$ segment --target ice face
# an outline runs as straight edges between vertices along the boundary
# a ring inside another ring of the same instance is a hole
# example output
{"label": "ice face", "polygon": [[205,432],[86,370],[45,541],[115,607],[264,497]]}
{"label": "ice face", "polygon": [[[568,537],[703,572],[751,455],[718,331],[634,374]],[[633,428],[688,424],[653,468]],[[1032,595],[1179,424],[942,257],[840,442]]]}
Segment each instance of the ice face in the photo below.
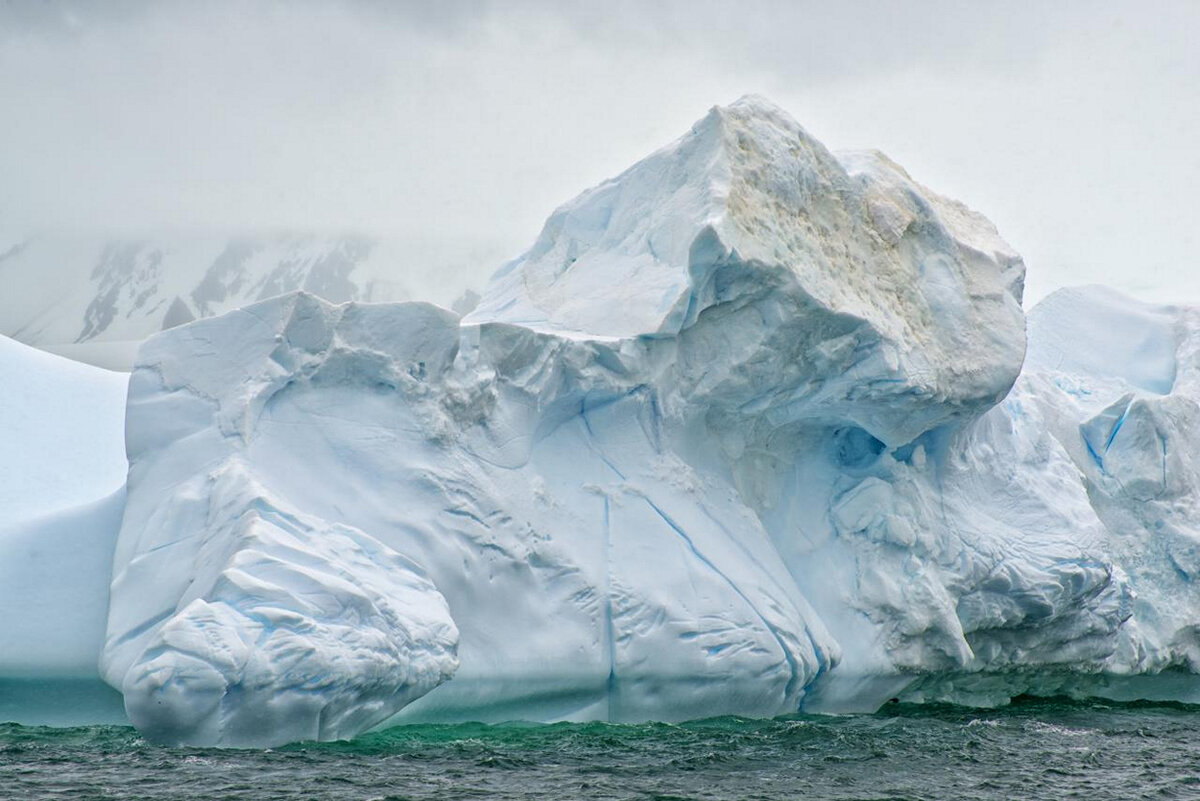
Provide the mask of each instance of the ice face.
{"label": "ice face", "polygon": [[[1008,508],[1020,512],[1018,531],[1041,546],[1060,542],[1063,584],[1093,588],[1079,595],[1073,624],[1052,604],[1039,628],[1054,635],[1062,655],[1051,661],[1038,660],[1038,672],[1022,675],[1004,671],[987,652],[974,645],[974,658],[966,671],[928,675],[908,689],[909,698],[999,703],[1020,692],[1200,701],[1196,628],[1200,616],[1194,584],[1200,535],[1195,524],[1200,474],[1193,460],[1198,412],[1196,371],[1197,313],[1194,309],[1145,305],[1102,287],[1064,289],[1045,299],[1030,314],[1030,348],[1025,370],[1008,399],[973,427],[1000,425],[982,440],[988,446],[976,469],[1009,472],[1008,486],[1025,485]],[[1014,460],[1005,451],[1031,452],[1033,444],[1045,454],[1041,465]],[[1039,511],[1025,504],[1039,483],[1048,507]],[[998,599],[1011,605],[1013,590],[1005,589]],[[948,501],[960,493],[950,485],[943,492]]]}
{"label": "ice face", "polygon": [[3,389],[0,393],[0,419],[4,424],[4,447],[0,455],[0,525],[10,524],[97,500],[122,488],[126,469],[123,416],[128,375],[100,369],[55,356],[0,336],[0,373]]}
{"label": "ice face", "polygon": [[[1031,330],[1047,329],[1047,339],[1056,345],[1078,332],[1092,330],[1096,344],[1110,355],[1101,363],[1090,355],[1055,361],[1043,354],[1054,351],[1038,348],[1029,368],[1029,381],[1036,382],[1037,402],[1055,411],[1047,427],[1065,446],[1107,531],[1105,548],[1129,575],[1134,613],[1114,669],[1125,673],[1196,672],[1200,666],[1195,581],[1200,565],[1200,530],[1195,523],[1200,495],[1200,468],[1196,463],[1200,389],[1197,354],[1200,343],[1200,318],[1196,309],[1145,305],[1098,286],[1061,291],[1047,298],[1031,315]],[[1097,313],[1110,321],[1105,326],[1095,323]]]}

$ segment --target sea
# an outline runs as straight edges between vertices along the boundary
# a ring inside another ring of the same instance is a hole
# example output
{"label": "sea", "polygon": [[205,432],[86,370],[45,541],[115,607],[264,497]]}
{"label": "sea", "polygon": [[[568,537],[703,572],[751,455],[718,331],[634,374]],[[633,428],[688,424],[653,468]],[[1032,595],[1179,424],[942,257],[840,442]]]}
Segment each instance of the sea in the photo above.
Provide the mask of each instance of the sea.
{"label": "sea", "polygon": [[787,717],[768,721],[725,717],[680,724],[610,724],[604,723],[407,725],[367,734],[351,741],[297,744],[273,749],[172,748],[150,744],[126,726],[55,728],[0,724],[0,799],[253,799],[257,801],[307,799],[400,801],[404,799],[850,799],[866,801],[1034,799],[1200,799],[1200,707],[1175,704],[1085,702],[1022,698],[1003,708],[983,710],[951,706],[892,704],[872,715]]}

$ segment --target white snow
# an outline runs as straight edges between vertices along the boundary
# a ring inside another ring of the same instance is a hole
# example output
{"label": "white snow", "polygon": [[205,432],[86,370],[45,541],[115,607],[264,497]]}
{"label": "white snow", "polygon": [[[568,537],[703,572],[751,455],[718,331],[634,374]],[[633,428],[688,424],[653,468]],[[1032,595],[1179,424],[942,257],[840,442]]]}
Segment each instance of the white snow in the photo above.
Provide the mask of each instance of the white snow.
{"label": "white snow", "polygon": [[1138,303],[1106,287],[1092,286],[1061,290],[1044,299],[1030,316],[1029,325],[1031,340],[1035,343],[1028,355],[1028,368],[1088,376],[1093,380],[1110,379],[1121,381],[1136,389],[1163,396],[1171,391],[1176,375],[1176,354],[1182,334],[1180,310],[1174,307]]}

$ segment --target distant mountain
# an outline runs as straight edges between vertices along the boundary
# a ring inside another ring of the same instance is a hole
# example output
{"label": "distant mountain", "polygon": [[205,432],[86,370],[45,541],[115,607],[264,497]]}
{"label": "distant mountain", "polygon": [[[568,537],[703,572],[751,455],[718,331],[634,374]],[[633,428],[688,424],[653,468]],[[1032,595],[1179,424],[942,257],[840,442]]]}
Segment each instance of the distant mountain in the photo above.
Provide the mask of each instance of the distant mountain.
{"label": "distant mountain", "polygon": [[497,260],[463,247],[459,254],[436,253],[433,248],[360,235],[323,235],[304,233],[261,233],[233,235],[185,235],[114,239],[74,235],[11,238],[0,245],[0,333],[22,342],[108,367],[128,367],[137,343],[158,331],[301,288],[333,302],[425,300],[465,313],[478,295],[470,288],[480,285]]}

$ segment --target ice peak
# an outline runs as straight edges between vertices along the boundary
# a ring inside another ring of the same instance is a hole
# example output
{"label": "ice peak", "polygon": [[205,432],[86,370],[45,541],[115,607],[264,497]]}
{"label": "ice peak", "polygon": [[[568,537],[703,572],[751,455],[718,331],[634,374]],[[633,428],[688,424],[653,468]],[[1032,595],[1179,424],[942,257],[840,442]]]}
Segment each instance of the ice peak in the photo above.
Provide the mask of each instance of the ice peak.
{"label": "ice peak", "polygon": [[[1020,300],[1024,266],[985,218],[920,186],[882,154],[851,156],[844,164],[781,109],[761,97],[749,96],[713,109],[684,136],[553,212],[533,248],[498,272],[465,323],[504,322],[575,338],[677,338],[717,306],[730,310],[771,299],[764,336],[757,346],[729,356],[732,365],[778,361],[779,346],[767,341],[817,314],[829,316],[828,328],[852,337],[845,367],[874,373],[890,387],[869,404],[860,391],[856,422],[884,442],[905,442],[951,414],[973,414],[1002,397],[1015,379],[1025,351]],[[790,369],[824,358],[813,352],[796,352]],[[917,399],[918,412],[906,400],[897,408],[891,395]]]}
{"label": "ice peak", "polygon": [[[847,168],[783,109],[757,95],[747,95],[726,106],[715,106],[686,135],[554,211],[531,250],[498,272],[469,322],[500,320],[552,331],[614,336],[661,335],[678,332],[701,311],[693,302],[709,277],[705,263],[737,253],[742,261],[791,270],[810,292],[831,302],[845,302],[853,312],[863,312],[861,285],[888,284],[882,290],[893,293],[890,265],[900,240],[914,223],[935,229],[931,238],[977,240],[947,200],[920,201],[926,191],[881,153],[870,156],[880,167],[867,172]],[[1000,273],[1020,259],[996,237],[988,240],[983,254]],[[970,267],[976,275],[988,268]]]}
{"label": "ice peak", "polygon": [[755,196],[755,186],[769,195],[792,195],[775,209],[775,215],[791,213],[804,200],[796,195],[796,187],[826,189],[849,182],[834,158],[786,112],[760,96],[747,95],[727,106],[715,106],[683,136],[611,179],[564,204],[550,216],[537,241],[525,255],[501,269],[468,322],[503,320],[545,330],[609,336],[663,335],[679,331],[688,321],[690,293],[701,276],[692,269],[735,249],[766,253],[772,246],[754,247],[754,240],[782,227],[777,220],[763,224],[763,198]]}
{"label": "ice peak", "polygon": [[705,124],[711,117],[735,124],[744,124],[752,120],[775,127],[786,132],[808,138],[809,134],[789,112],[765,96],[755,93],[746,93],[727,105],[715,105],[711,107],[707,116],[696,125]]}

